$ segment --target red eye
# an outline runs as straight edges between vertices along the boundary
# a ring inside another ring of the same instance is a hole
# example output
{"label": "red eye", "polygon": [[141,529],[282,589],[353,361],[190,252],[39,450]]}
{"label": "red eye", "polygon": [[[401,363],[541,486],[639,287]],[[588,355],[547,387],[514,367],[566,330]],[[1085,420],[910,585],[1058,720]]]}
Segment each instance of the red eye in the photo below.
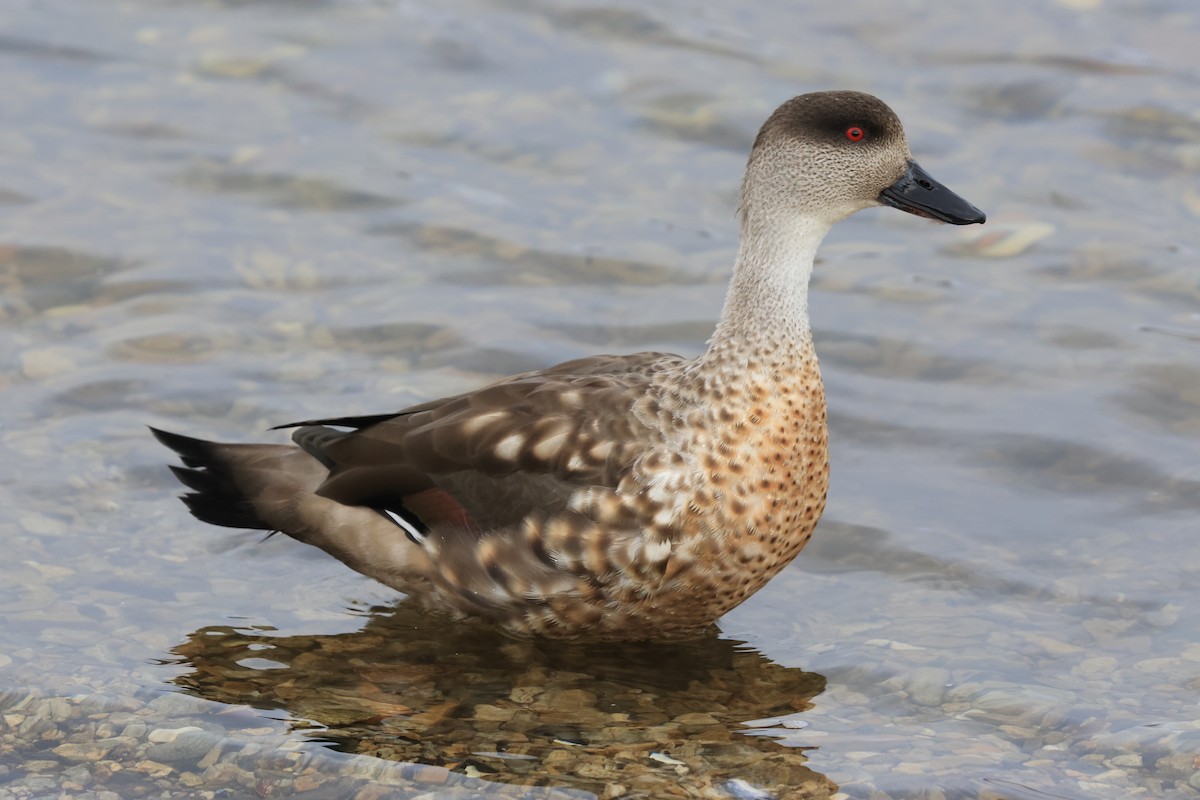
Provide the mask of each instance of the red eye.
{"label": "red eye", "polygon": [[864,130],[858,126],[852,126],[846,129],[845,134],[846,138],[854,142],[861,141],[865,136]]}

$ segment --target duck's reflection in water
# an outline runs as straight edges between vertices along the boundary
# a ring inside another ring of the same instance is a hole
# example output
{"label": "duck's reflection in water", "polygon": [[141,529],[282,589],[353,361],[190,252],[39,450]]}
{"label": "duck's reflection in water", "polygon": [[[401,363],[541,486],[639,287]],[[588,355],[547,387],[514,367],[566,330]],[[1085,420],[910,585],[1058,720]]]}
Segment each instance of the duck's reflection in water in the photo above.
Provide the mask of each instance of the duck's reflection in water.
{"label": "duck's reflection in water", "polygon": [[587,790],[601,797],[828,797],[837,786],[808,767],[803,750],[777,745],[767,726],[794,726],[826,683],[821,675],[775,664],[745,644],[713,635],[685,642],[632,644],[514,641],[489,629],[433,617],[403,604],[371,609],[361,631],[333,635],[281,636],[259,629],[207,626],[172,651],[193,670],[175,680],[191,693],[218,702],[284,710],[314,737],[344,751],[401,761],[435,765],[505,783],[568,786]]}

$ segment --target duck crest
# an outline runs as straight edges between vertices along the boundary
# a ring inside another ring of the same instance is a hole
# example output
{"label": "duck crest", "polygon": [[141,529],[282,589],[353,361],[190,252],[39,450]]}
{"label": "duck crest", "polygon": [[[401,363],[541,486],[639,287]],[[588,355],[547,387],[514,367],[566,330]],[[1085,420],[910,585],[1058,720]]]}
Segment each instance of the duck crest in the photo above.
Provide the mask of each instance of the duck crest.
{"label": "duck crest", "polygon": [[883,205],[954,224],[983,223],[984,214],[931,178],[911,158],[899,120],[880,100],[857,92],[819,92],[788,100],[765,123],[752,149],[740,197],[741,241],[723,312],[705,352],[694,360],[661,353],[595,356],[508,378],[478,390],[371,417],[340,417],[295,423],[292,445],[222,444],[155,430],[155,435],[183,459],[174,472],[190,491],[182,498],[195,516],[217,525],[275,530],[322,549],[360,572],[408,594],[431,609],[489,620],[516,634],[614,639],[643,639],[693,635],[745,600],[792,560],[810,539],[824,508],[829,480],[825,399],[808,317],[808,287],[818,246],[832,225],[860,209]]}

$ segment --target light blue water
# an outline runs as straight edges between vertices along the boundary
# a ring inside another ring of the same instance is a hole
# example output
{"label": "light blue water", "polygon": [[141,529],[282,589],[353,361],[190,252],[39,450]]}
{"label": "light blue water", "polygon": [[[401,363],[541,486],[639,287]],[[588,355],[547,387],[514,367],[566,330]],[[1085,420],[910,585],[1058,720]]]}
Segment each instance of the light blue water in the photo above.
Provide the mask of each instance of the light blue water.
{"label": "light blue water", "polygon": [[[359,766],[382,758],[450,766],[477,792],[526,781],[598,795],[655,796],[648,773],[692,796],[760,787],[778,796],[1080,798],[1200,796],[1200,661],[1196,534],[1200,497],[1200,187],[1200,9],[1187,0],[934,3],[747,4],[702,10],[671,0],[651,4],[326,2],[8,4],[0,9],[0,255],[1,459],[0,684],[14,702],[33,696],[146,698],[190,690],[141,712],[163,724],[216,723],[233,749],[262,735],[333,740]],[[394,595],[293,542],[206,528],[188,517],[146,423],[216,438],[261,440],[268,425],[318,415],[380,412],[586,353],[651,349],[698,352],[718,311],[737,239],[731,212],[744,157],[758,124],[777,103],[800,91],[837,87],[870,90],[898,109],[921,164],[990,214],[987,227],[965,233],[884,211],[861,213],[830,235],[815,277],[812,310],[831,411],[833,488],[815,543],[785,572],[722,623],[727,640],[689,654],[700,676],[694,687],[658,688],[666,656],[629,657],[638,667],[615,677],[586,652],[520,651],[491,664],[496,642],[446,635],[391,612]],[[6,719],[0,782],[26,788],[31,775],[57,773],[55,749]],[[575,724],[529,701],[516,722],[483,718],[533,685],[578,688]],[[647,756],[656,726],[709,704],[715,724],[674,731],[667,763]],[[754,767],[717,747],[685,748],[718,732],[774,767]],[[405,678],[405,665],[449,661],[464,658],[439,684]],[[184,772],[216,785],[205,769],[177,767],[145,785],[185,794]],[[205,645],[264,646],[264,635],[280,641],[242,664]],[[741,724],[784,709],[769,738],[748,738]],[[590,755],[560,743],[562,725],[589,737]],[[756,688],[705,695],[697,687],[723,680]],[[468,755],[504,745],[533,760]],[[452,701],[451,725],[419,716]],[[80,793],[111,785],[89,766]],[[57,728],[86,739],[82,721],[58,721]],[[286,769],[274,792],[298,791]],[[624,764],[616,777],[586,764]]]}

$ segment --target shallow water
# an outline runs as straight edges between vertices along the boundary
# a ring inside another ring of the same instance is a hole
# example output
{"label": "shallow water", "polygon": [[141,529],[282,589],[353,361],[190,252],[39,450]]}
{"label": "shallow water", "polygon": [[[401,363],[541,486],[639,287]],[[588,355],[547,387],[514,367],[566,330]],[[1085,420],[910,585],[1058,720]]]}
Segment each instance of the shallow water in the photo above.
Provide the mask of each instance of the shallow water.
{"label": "shallow water", "polygon": [[[1005,4],[884,3],[748,4],[698,11],[686,3],[451,2],[129,3],[9,3],[0,8],[0,287],[1,530],[8,556],[0,566],[0,788],[14,796],[284,796],[1124,798],[1200,796],[1200,605],[1193,600],[1200,567],[1200,236],[1200,9],[1190,0],[1026,0]],[[321,415],[380,412],[593,351],[700,350],[719,308],[737,238],[731,211],[746,151],[760,120],[788,95],[829,86],[871,90],[899,110],[921,164],[990,214],[985,228],[953,230],[880,209],[855,216],[829,236],[814,281],[812,310],[831,411],[833,488],[815,543],[765,589],[722,621],[722,636],[683,645],[619,649],[511,641],[412,612],[391,593],[292,541],[208,528],[188,517],[146,423],[216,438],[256,439],[268,425]]]}

